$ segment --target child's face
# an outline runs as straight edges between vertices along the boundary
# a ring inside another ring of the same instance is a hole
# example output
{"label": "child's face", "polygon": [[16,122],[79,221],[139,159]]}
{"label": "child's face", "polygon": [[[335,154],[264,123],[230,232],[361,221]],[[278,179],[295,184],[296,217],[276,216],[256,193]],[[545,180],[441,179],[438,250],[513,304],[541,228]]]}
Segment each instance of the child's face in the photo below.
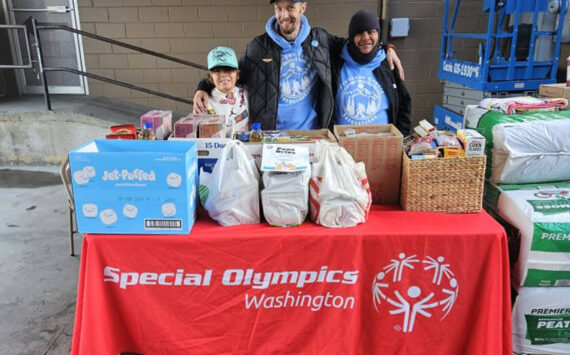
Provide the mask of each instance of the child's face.
{"label": "child's face", "polygon": [[224,93],[228,93],[232,91],[235,87],[237,81],[238,75],[238,70],[236,69],[222,67],[212,68],[211,73],[212,81],[217,89]]}

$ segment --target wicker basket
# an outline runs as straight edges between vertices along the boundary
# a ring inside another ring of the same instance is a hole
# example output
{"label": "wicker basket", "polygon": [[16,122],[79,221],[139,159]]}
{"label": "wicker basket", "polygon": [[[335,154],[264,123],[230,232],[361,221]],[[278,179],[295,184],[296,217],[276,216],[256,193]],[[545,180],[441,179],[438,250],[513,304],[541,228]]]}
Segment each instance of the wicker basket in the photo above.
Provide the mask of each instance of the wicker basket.
{"label": "wicker basket", "polygon": [[427,211],[434,211],[452,213],[478,212],[482,209],[486,156],[450,159],[411,160],[404,151],[402,165],[402,176],[400,202],[404,210]]}

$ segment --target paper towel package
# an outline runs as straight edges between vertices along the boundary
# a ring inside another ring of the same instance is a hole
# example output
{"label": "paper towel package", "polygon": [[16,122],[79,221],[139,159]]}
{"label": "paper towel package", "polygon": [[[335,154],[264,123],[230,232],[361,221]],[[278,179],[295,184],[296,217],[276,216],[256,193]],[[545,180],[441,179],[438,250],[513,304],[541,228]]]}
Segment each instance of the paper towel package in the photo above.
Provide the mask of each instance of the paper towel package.
{"label": "paper towel package", "polygon": [[551,121],[533,121],[516,124],[503,124],[493,127],[493,142],[494,146],[492,160],[492,170],[491,181],[499,183],[528,183],[570,180],[570,120],[555,120]]}
{"label": "paper towel package", "polygon": [[534,185],[487,185],[487,190],[485,198],[485,207],[498,216],[511,226],[509,245],[520,243],[518,254],[510,256],[516,260],[511,275],[514,287],[524,286],[531,287],[570,286],[570,182]]}
{"label": "paper towel package", "polygon": [[486,112],[471,108],[468,108],[465,114],[468,127],[477,129],[487,140],[486,150],[487,160],[487,176],[493,183],[510,184],[539,183],[545,182],[570,180],[570,140],[567,135],[570,130],[570,110],[551,112],[543,112],[508,115],[492,111]]}
{"label": "paper towel package", "polygon": [[125,234],[186,234],[190,232],[195,218],[197,178],[198,177],[196,143],[190,142],[107,140],[95,140],[74,150],[69,153],[78,231],[82,233]]}
{"label": "paper towel package", "polygon": [[516,354],[556,354],[565,355],[570,354],[570,288],[521,288],[513,308],[513,349]]}

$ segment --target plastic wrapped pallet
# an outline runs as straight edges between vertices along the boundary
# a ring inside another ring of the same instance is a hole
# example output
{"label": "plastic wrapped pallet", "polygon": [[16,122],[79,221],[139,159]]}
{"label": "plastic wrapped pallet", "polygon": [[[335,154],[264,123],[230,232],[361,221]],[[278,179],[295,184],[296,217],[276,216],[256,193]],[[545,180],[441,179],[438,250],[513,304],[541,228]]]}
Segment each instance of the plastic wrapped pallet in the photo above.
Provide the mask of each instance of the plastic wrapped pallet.
{"label": "plastic wrapped pallet", "polygon": [[570,288],[521,288],[513,308],[513,349],[516,354],[556,354],[565,355],[570,354]]}
{"label": "plastic wrapped pallet", "polygon": [[466,122],[469,128],[475,128],[484,135],[487,140],[486,152],[487,156],[487,176],[493,183],[516,184],[570,180],[570,140],[568,136],[570,129],[570,110],[551,112],[530,113],[515,115],[506,115],[498,112],[490,111],[475,119],[481,112],[469,110],[469,118]]}
{"label": "plastic wrapped pallet", "polygon": [[511,247],[520,243],[518,253],[511,253],[511,261],[514,261],[514,268],[511,274],[514,287],[524,286],[531,287],[570,286],[570,182],[553,184],[529,185],[496,185],[488,184],[485,196],[485,207],[508,224],[509,243]]}

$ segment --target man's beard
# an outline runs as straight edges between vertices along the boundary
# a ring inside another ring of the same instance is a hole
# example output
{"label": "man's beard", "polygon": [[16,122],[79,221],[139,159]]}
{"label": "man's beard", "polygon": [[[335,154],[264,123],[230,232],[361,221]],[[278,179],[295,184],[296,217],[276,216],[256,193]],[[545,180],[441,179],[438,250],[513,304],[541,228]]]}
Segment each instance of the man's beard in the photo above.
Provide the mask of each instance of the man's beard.
{"label": "man's beard", "polygon": [[280,31],[284,34],[288,35],[293,33],[294,31],[295,33],[296,28],[293,23],[289,22],[287,22],[291,24],[291,26],[287,29],[283,26],[280,23]]}

